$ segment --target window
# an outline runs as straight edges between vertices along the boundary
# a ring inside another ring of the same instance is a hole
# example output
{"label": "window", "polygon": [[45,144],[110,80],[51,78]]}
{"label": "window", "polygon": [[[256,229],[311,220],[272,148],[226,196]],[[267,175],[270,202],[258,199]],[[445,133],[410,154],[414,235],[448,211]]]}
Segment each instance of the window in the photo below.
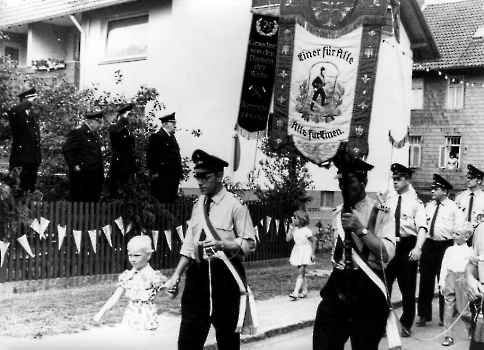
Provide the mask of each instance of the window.
{"label": "window", "polygon": [[411,105],[411,109],[414,110],[419,109],[423,109],[424,86],[424,79],[422,78],[415,78],[413,79],[412,80],[412,86]]}
{"label": "window", "polygon": [[7,46],[5,46],[5,56],[9,57],[18,64],[19,60],[19,49]]}
{"label": "window", "polygon": [[321,207],[327,207],[334,208],[334,192],[332,191],[321,191],[320,204]]}
{"label": "window", "polygon": [[445,146],[440,146],[439,167],[443,169],[456,170],[460,168],[461,153],[461,149],[460,145],[461,141],[461,136],[447,136],[445,142]]}
{"label": "window", "polygon": [[147,49],[147,43],[148,15],[139,16],[120,19],[107,20],[107,34],[105,52],[105,60],[123,60],[141,58],[146,57]]}
{"label": "window", "polygon": [[448,77],[447,94],[447,109],[459,109],[463,108],[464,92],[464,81],[463,77]]}
{"label": "window", "polygon": [[420,167],[421,161],[421,136],[410,136],[409,139],[409,167],[413,168],[417,168]]}

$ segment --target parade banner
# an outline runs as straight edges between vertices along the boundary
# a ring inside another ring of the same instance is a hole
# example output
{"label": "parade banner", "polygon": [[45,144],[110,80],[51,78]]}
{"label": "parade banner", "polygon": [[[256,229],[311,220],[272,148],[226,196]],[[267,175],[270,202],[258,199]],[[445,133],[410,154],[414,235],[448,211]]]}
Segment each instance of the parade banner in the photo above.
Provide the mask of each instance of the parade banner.
{"label": "parade banner", "polygon": [[251,139],[258,138],[265,135],[265,133],[273,91],[276,61],[279,26],[277,17],[254,14],[249,35],[245,72],[242,87],[242,91],[236,130],[245,137]]}
{"label": "parade banner", "polygon": [[368,134],[382,25],[384,21],[386,10],[386,1],[371,6],[366,2],[339,3],[330,8],[323,4],[318,8],[309,7],[305,0],[298,4],[289,6],[281,3],[280,28],[274,97],[274,113],[270,137],[272,146],[276,149],[284,145],[292,139],[299,152],[315,164],[322,165],[333,157],[341,141],[348,141],[348,148],[363,155],[368,154]]}

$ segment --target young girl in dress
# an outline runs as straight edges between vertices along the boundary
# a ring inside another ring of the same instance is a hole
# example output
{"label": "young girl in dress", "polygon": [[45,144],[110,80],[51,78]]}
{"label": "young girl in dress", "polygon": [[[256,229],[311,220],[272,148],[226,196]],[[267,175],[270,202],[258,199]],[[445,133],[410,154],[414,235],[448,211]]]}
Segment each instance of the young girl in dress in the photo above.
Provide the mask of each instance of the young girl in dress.
{"label": "young girl in dress", "polygon": [[[289,259],[290,264],[298,267],[298,275],[293,293],[289,294],[291,300],[296,301],[298,297],[301,298],[305,298],[308,292],[305,270],[307,265],[315,264],[315,254],[317,246],[317,240],[312,231],[307,226],[309,223],[309,217],[306,211],[299,210],[294,213],[292,218],[292,222],[289,230],[286,236],[286,242],[294,238],[295,243]],[[302,289],[302,293],[299,294],[300,289]]]}
{"label": "young girl in dress", "polygon": [[122,324],[138,330],[153,330],[158,327],[156,306],[153,302],[155,296],[160,289],[164,288],[164,284],[168,279],[159,271],[155,271],[148,263],[153,251],[150,237],[144,235],[133,237],[129,242],[127,247],[129,260],[133,268],[125,271],[119,276],[119,281],[117,290],[94,317],[95,322],[99,322],[106,311],[110,309],[117,303],[124,292],[130,299],[122,319]]}

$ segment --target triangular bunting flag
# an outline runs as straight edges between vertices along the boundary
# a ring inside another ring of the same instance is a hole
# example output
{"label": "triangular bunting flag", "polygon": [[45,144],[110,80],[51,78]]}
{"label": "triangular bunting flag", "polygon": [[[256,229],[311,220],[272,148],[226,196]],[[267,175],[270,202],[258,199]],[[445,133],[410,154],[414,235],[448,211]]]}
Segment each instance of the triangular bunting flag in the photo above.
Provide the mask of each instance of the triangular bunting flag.
{"label": "triangular bunting flag", "polygon": [[260,242],[259,233],[258,232],[258,228],[256,225],[254,228],[256,237],[259,242]]}
{"label": "triangular bunting flag", "polygon": [[107,240],[111,247],[112,247],[112,242],[111,237],[112,229],[111,225],[107,225],[103,227],[103,231],[105,235]]}
{"label": "triangular bunting flag", "polygon": [[121,216],[115,220],[115,222],[123,235],[125,234],[125,231],[122,218]]}
{"label": "triangular bunting flag", "polygon": [[23,235],[17,239],[18,241],[26,251],[32,258],[34,258],[34,254],[33,254],[27,238],[25,234]]}
{"label": "triangular bunting flag", "polygon": [[97,238],[97,231],[95,230],[88,230],[88,232],[92,245],[94,251],[96,254]]}
{"label": "triangular bunting flag", "polygon": [[124,233],[129,233],[129,231],[130,231],[132,227],[132,223],[129,223],[126,229],[126,232]]}
{"label": "triangular bunting flag", "polygon": [[82,232],[83,231],[73,230],[73,234],[75,242],[77,248],[77,252],[80,253],[81,246]]}
{"label": "triangular bunting flag", "polygon": [[159,231],[157,230],[152,230],[152,234],[153,240],[154,249],[156,252],[158,240],[159,235]]}
{"label": "triangular bunting flag", "polygon": [[177,227],[176,226],[176,230],[180,239],[182,243],[184,242],[183,229],[181,225]]}
{"label": "triangular bunting flag", "polygon": [[10,244],[9,242],[0,241],[0,268],[1,266],[2,268],[5,257],[7,251]]}
{"label": "triangular bunting flag", "polygon": [[44,234],[50,222],[50,221],[46,219],[43,217],[41,217],[40,224],[40,230],[39,234],[44,238],[46,238]]}
{"label": "triangular bunting flag", "polygon": [[59,250],[60,250],[64,239],[66,234],[66,227],[63,227],[59,225],[57,226],[58,238],[58,242]]}
{"label": "triangular bunting flag", "polygon": [[141,235],[145,235],[146,233],[145,229],[143,228],[141,228]]}
{"label": "triangular bunting flag", "polygon": [[40,224],[36,217],[32,222],[30,226],[33,230],[39,234],[40,238],[41,239],[46,237],[41,233]]}
{"label": "triangular bunting flag", "polygon": [[276,219],[275,218],[276,226],[276,234],[277,236],[280,226],[280,220]]}
{"label": "triangular bunting flag", "polygon": [[263,228],[264,224],[264,219],[261,219],[260,222],[260,224]]}
{"label": "triangular bunting flag", "polygon": [[272,218],[268,216],[266,217],[267,223],[267,232],[271,231],[270,230],[270,229]]}
{"label": "triangular bunting flag", "polygon": [[169,246],[169,249],[172,250],[171,239],[171,230],[166,230],[164,231],[167,242]]}

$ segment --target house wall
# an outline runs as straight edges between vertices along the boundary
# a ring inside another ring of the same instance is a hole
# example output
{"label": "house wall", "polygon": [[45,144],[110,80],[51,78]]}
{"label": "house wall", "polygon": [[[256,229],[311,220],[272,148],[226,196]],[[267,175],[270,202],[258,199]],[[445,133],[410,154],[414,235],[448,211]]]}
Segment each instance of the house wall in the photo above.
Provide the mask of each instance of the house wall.
{"label": "house wall", "polygon": [[[452,110],[446,110],[447,81],[444,77],[444,74],[440,75],[435,71],[425,72],[415,72],[413,77],[424,78],[424,108],[420,110],[412,110],[411,115],[411,134],[415,136],[421,136],[422,143],[421,148],[422,155],[420,168],[416,169],[414,176],[414,185],[423,193],[428,193],[433,174],[438,173],[448,180],[454,187],[454,193],[466,188],[466,179],[467,165],[472,164],[480,169],[484,169],[484,159],[481,152],[484,147],[484,125],[482,121],[484,117],[484,101],[482,97],[484,89],[481,85],[484,81],[484,73],[481,67],[467,70],[446,71],[445,73],[455,76],[463,76],[466,82],[475,82],[474,86],[464,84],[464,109]],[[439,147],[444,145],[446,136],[461,136],[461,151],[460,168],[456,170],[439,169]]]}
{"label": "house wall", "polygon": [[19,60],[18,65],[21,67],[25,66],[27,62],[27,34],[22,34],[6,31],[4,31],[3,34],[8,36],[8,39],[0,41],[0,56],[5,56],[5,47],[10,47],[15,48],[19,50]]}
{"label": "house wall", "polygon": [[32,23],[29,28],[29,39],[28,66],[34,60],[53,58],[54,59],[66,59],[67,55],[67,51],[68,31],[65,27],[53,25],[41,22]]}
{"label": "house wall", "polygon": [[[82,84],[99,83],[100,89],[131,96],[144,84],[160,91],[160,99],[166,106],[166,113],[177,111],[177,136],[181,149],[182,156],[190,157],[195,149],[201,148],[232,163],[234,127],[238,113],[251,16],[251,0],[212,0],[208,2],[192,0],[162,1],[145,0],[130,4],[126,4],[84,13],[82,25],[86,32],[87,46],[83,63]],[[410,112],[408,100],[411,87],[412,52],[405,30],[401,26],[401,44],[396,43],[393,38],[385,37],[387,43],[381,43],[370,132],[370,152],[368,161],[376,166],[369,179],[368,192],[386,189],[389,179],[389,169],[392,162],[408,163],[408,146],[398,150],[392,148],[388,140],[388,133],[390,128],[395,139],[403,138],[410,123]],[[106,18],[145,12],[149,13],[148,54],[146,59],[127,62],[103,63]],[[246,182],[248,174],[263,156],[257,149],[258,142],[240,137],[241,153],[239,170],[232,175],[234,181]],[[334,168],[329,170],[309,165],[316,190],[339,191]],[[115,73],[119,69],[123,75],[122,84],[115,84]],[[195,138],[189,133],[193,129],[201,129],[202,137]],[[190,179],[182,187],[197,188],[195,180]],[[229,167],[228,176],[233,173]],[[311,206],[318,206],[315,201]],[[261,184],[268,182],[262,179]]]}

